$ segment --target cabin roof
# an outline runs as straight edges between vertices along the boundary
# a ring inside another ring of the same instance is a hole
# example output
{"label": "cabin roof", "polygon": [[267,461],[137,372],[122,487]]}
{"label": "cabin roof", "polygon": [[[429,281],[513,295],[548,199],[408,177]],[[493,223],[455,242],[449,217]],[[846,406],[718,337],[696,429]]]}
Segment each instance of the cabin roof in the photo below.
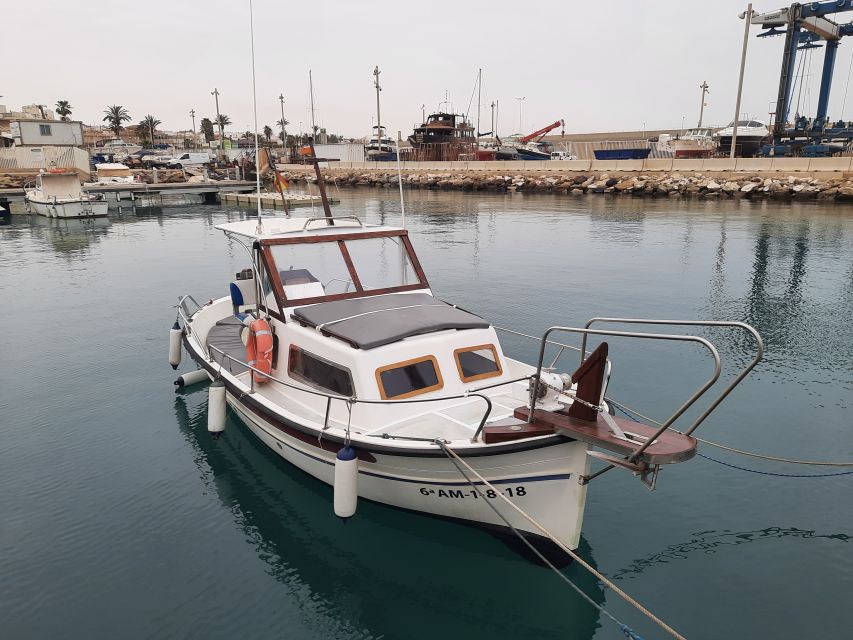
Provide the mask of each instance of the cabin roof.
{"label": "cabin roof", "polygon": [[490,323],[477,316],[448,304],[426,293],[397,293],[383,295],[327,302],[299,308],[293,312],[293,317],[304,324],[314,327],[326,334],[340,339],[359,349],[370,349],[397,342],[406,338],[440,331],[488,328]]}
{"label": "cabin roof", "polygon": [[400,228],[381,225],[366,225],[353,218],[334,218],[334,226],[327,225],[322,218],[305,218],[263,217],[260,234],[257,228],[257,220],[253,218],[247,220],[216,225],[215,228],[228,234],[232,234],[259,240],[268,240],[285,237],[306,237],[380,231],[402,231]]}

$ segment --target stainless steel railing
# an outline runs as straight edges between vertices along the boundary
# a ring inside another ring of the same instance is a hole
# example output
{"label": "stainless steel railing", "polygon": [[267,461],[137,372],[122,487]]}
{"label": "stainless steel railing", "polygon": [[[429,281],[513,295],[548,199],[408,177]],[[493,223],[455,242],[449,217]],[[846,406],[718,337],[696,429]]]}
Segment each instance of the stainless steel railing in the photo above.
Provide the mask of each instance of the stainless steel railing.
{"label": "stainless steel railing", "polygon": [[[249,371],[258,373],[278,384],[294,390],[327,399],[323,425],[324,432],[328,427],[332,403],[333,399],[343,402],[350,406],[358,404],[385,405],[415,404],[473,398],[480,398],[486,406],[476,431],[476,436],[481,432],[492,410],[492,403],[488,396],[477,391],[468,392],[451,396],[434,397],[411,400],[374,400],[340,395],[294,384],[259,370],[220,349],[214,345],[208,345],[208,349],[216,352],[224,358],[244,367]],[[393,436],[394,439],[398,439],[434,441],[436,438],[413,438]],[[254,384],[255,386],[254,375],[250,375],[250,393],[255,393]],[[517,381],[513,380],[489,386],[483,388],[490,388]],[[385,438],[393,437],[385,434],[380,434],[374,437]],[[223,362],[219,361],[220,372]]]}
{"label": "stainless steel railing", "polygon": [[738,328],[747,332],[754,338],[756,345],[756,354],[748,365],[743,368],[684,433],[688,436],[695,431],[702,422],[762,359],[764,351],[763,342],[759,333],[752,326],[739,322],[691,320],[685,321],[673,320],[619,318],[593,318],[582,328],[554,326],[548,329],[541,338],[537,369],[534,379],[538,382],[531,387],[529,421],[533,420],[536,398],[536,391],[543,367],[543,363],[546,346],[554,343],[547,339],[554,332],[576,333],[583,335],[580,351],[580,362],[584,360],[588,335],[595,335],[698,343],[707,349],[712,356],[714,369],[712,374],[659,428],[651,437],[627,458],[627,462],[634,462],[663,433],[667,430],[716,383],[720,376],[722,368],[721,359],[717,349],[710,341],[699,336],[676,334],[590,329],[594,323],[638,324],[648,325],[725,327]]}

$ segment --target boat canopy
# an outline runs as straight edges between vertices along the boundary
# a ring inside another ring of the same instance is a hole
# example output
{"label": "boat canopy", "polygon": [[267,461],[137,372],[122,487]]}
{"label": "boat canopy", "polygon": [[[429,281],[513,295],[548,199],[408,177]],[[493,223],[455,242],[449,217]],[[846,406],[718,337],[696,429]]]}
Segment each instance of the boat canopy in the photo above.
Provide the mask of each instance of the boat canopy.
{"label": "boat canopy", "polygon": [[316,328],[325,334],[333,336],[361,349],[370,349],[400,341],[408,337],[446,330],[489,328],[489,323],[475,315],[457,308],[425,293],[399,293],[364,298],[335,301],[300,308],[294,311],[293,317],[303,324]]}

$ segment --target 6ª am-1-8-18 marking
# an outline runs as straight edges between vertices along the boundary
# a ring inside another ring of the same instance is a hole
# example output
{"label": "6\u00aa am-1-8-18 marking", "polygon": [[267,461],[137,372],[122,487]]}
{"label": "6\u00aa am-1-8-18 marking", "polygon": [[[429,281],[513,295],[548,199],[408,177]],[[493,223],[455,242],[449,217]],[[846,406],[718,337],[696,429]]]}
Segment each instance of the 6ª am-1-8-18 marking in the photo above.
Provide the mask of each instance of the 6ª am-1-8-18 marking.
{"label": "6\u00aa am-1-8-18 marking", "polygon": [[[419,492],[425,496],[433,496],[447,498],[462,499],[470,497],[476,499],[480,497],[477,491],[473,489],[468,490],[446,489],[437,489],[421,487]],[[508,487],[502,489],[502,493],[509,497],[522,497],[527,495],[526,486],[520,485],[513,487]],[[482,492],[489,498],[497,498],[496,492],[490,488]]]}

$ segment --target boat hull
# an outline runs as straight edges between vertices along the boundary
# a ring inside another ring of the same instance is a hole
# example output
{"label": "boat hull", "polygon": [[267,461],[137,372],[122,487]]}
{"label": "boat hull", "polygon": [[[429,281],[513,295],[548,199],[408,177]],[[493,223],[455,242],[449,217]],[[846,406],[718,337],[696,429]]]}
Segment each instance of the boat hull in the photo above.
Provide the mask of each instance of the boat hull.
{"label": "boat hull", "polygon": [[[542,532],[477,480],[473,487],[444,454],[426,456],[415,452],[368,451],[359,448],[358,497],[401,509],[464,522],[493,530],[509,530],[507,523],[495,513],[483,496],[493,499],[492,503],[512,526],[531,538],[542,538]],[[589,461],[586,443],[564,438],[549,446],[493,455],[461,456],[506,497],[536,520],[569,548],[576,549],[579,544],[587,487],[579,482],[579,477],[589,472]],[[338,445],[318,447],[318,434],[307,438],[295,435],[300,425],[282,423],[281,417],[265,415],[241,400],[240,395],[228,392],[227,401],[251,432],[283,459],[328,485],[334,485],[334,461]]]}
{"label": "boat hull", "polygon": [[81,200],[77,201],[55,202],[45,202],[27,198],[26,203],[30,211],[39,215],[51,218],[59,218],[68,219],[102,217],[108,215],[108,204],[106,200],[88,201]]}

